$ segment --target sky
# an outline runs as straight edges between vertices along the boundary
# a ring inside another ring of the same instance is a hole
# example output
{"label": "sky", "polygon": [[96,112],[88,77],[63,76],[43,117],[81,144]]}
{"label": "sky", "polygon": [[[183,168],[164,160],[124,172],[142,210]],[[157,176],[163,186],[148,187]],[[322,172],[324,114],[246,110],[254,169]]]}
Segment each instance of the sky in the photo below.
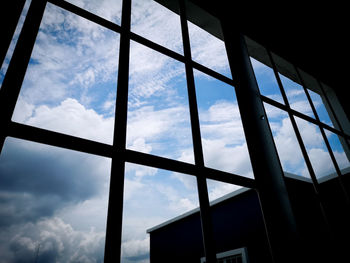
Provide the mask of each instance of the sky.
{"label": "sky", "polygon": [[[0,262],[102,262],[103,258],[111,159],[12,138],[7,138],[0,159]],[[29,125],[109,144],[113,143],[114,115],[118,72],[119,34],[108,30],[48,3],[39,31],[12,120]],[[127,129],[127,148],[138,151],[190,163],[194,161],[184,64],[141,45],[131,40],[129,76],[128,116]],[[122,247],[122,262],[149,262],[149,237],[146,230],[198,206],[196,182],[193,176],[127,163],[125,177]],[[234,89],[226,84],[196,70],[194,72],[205,166],[253,178],[252,170]],[[131,30],[178,53],[183,54],[179,16],[150,0],[134,1],[132,5]],[[307,178],[308,173],[286,112],[265,104],[271,128],[284,170]],[[231,77],[223,42],[189,22],[189,29],[192,55],[194,60],[226,76]],[[318,177],[334,172],[318,128],[299,119],[298,124]],[[70,0],[70,2],[97,14],[120,25],[121,2],[109,0],[102,1]],[[282,102],[272,71],[252,58],[253,65],[261,93],[275,100]],[[311,108],[298,85],[287,79],[283,80],[291,107],[312,117]],[[211,201],[235,190],[238,186],[208,180],[209,197]],[[328,132],[328,136],[340,167],[345,169],[349,164],[337,136]],[[312,96],[322,121],[332,125],[321,99],[315,92]],[[0,73],[1,82],[10,59],[10,51]]]}

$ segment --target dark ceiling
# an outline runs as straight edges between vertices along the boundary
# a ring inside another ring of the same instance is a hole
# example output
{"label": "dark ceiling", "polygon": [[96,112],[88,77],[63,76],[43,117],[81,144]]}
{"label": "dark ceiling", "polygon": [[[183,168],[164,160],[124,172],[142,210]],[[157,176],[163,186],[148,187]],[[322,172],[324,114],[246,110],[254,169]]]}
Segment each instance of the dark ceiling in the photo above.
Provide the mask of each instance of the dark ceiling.
{"label": "dark ceiling", "polygon": [[322,4],[312,5],[307,5],[305,0],[303,4],[296,2],[282,2],[276,5],[261,3],[247,2],[238,6],[235,1],[223,0],[191,0],[214,15],[230,21],[232,21],[232,28],[237,28],[251,38],[270,48],[271,50],[302,68],[311,74],[319,76],[322,80],[332,86],[345,86],[348,68],[345,56],[350,42],[347,36],[349,33],[349,15],[345,14],[349,8],[342,6],[335,6],[326,1]]}

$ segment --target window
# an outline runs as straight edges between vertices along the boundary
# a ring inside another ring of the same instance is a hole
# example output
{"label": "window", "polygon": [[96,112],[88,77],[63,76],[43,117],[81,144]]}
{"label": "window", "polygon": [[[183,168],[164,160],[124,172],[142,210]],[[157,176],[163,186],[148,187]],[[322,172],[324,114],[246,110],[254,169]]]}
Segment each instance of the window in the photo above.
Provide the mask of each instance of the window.
{"label": "window", "polygon": [[335,109],[331,104],[339,104],[336,97],[332,92],[326,93],[324,84],[277,55],[261,47],[263,54],[264,63],[258,61],[251,57],[251,61],[269,122],[281,163],[286,176],[293,174],[315,180],[323,178],[332,178],[346,173],[350,157],[347,139],[348,135],[345,131],[349,125],[349,121],[345,118],[340,122],[337,116],[345,116],[341,109]]}
{"label": "window", "polygon": [[[238,248],[240,249],[236,249],[220,253],[219,253],[216,255],[218,263],[247,263],[248,261],[246,248]],[[201,258],[201,263],[206,263],[205,258]]]}
{"label": "window", "polygon": [[[44,257],[51,262],[62,261],[109,262],[150,260],[149,238],[146,232],[147,228],[199,206],[205,252],[215,258],[209,202],[239,188],[257,189],[255,178],[261,163],[247,133],[260,134],[261,130],[253,130],[249,124],[258,121],[245,115],[240,83],[235,72],[242,65],[232,55],[233,50],[243,55],[242,49],[231,47],[226,37],[235,33],[223,31],[220,20],[189,1],[137,0],[101,1],[79,0],[28,0],[20,20],[25,22],[16,35],[1,69],[0,110],[0,248],[4,260],[15,262],[28,258],[38,261]],[[257,102],[264,105],[273,138],[279,155],[272,154],[280,161],[286,176],[296,175],[317,185],[332,179],[347,176],[350,168],[350,124],[332,89],[267,49],[255,55],[256,49],[252,52],[251,59],[260,91]],[[246,248],[216,254],[218,262],[247,262]],[[57,233],[62,235],[60,240],[54,239]],[[258,119],[267,121],[262,114]],[[53,227],[56,222],[62,229]],[[252,42],[248,40],[248,49]]]}

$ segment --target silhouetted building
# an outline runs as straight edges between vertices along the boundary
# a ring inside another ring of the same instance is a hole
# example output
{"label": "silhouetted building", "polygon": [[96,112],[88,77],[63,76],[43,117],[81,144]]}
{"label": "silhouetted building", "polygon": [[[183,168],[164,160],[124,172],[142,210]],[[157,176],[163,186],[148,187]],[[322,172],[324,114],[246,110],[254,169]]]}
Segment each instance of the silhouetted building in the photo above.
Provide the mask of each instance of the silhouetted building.
{"label": "silhouetted building", "polygon": [[[269,245],[257,193],[252,189],[242,188],[211,202],[210,207],[217,258],[218,262],[250,263],[267,262],[273,262],[269,250]],[[170,262],[205,262],[205,257],[203,249],[199,208],[198,208],[153,227],[147,231],[150,235],[151,253],[151,262],[156,263],[165,261]],[[338,256],[333,254],[332,250],[327,242],[326,226],[319,209],[319,205],[312,195],[312,184],[311,180],[286,173],[286,182],[293,206],[294,214],[301,224],[299,227],[304,239],[307,243],[307,249],[313,256],[310,262],[331,262]],[[339,232],[349,223],[344,219],[344,209],[338,203],[341,199],[336,184],[336,175],[323,179],[321,186],[327,193],[330,198],[327,207],[332,215],[332,219],[337,225]],[[349,173],[343,177],[347,187],[349,187]]]}

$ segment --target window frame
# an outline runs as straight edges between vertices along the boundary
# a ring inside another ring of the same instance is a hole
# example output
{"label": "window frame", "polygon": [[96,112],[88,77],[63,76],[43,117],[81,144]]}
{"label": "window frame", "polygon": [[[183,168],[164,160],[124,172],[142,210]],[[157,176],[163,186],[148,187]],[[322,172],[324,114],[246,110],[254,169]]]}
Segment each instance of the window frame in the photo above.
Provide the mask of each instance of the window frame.
{"label": "window frame", "polygon": [[[0,131],[0,149],[2,150],[4,141],[7,136],[59,147],[111,158],[112,162],[109,203],[107,222],[105,256],[105,262],[120,261],[121,238],[125,164],[127,162],[143,165],[191,175],[197,178],[198,191],[203,229],[204,242],[209,261],[214,262],[215,255],[210,218],[210,212],[206,179],[210,179],[254,189],[265,187],[257,185],[256,180],[206,167],[204,165],[193,73],[193,69],[198,70],[235,88],[240,89],[236,76],[231,79],[192,60],[187,24],[188,18],[188,2],[184,0],[178,0],[179,4],[176,8],[180,16],[184,51],[183,56],[132,32],[130,28],[131,18],[131,0],[123,0],[121,26],[63,0],[32,0],[21,32],[0,90],[0,122],[3,127]],[[118,75],[118,84],[115,113],[119,115],[115,120],[113,145],[109,145],[18,123],[11,120],[31,54],[45,9],[48,2],[120,34],[120,49]],[[129,63],[130,42],[131,40],[161,53],[185,64],[191,121],[193,144],[195,156],[195,165],[126,149],[126,136],[128,93]],[[341,119],[337,121],[339,130],[320,122],[319,118],[313,119],[290,108],[288,104],[283,105],[261,95],[260,102],[265,102],[284,110],[294,119],[294,116],[300,117],[319,126],[321,130],[325,129],[345,138],[348,145],[350,138],[347,128],[342,128]],[[334,100],[327,97],[334,116],[338,115],[339,110],[333,106]],[[306,160],[308,159],[306,150],[299,133],[301,146]],[[275,73],[277,75],[277,66],[272,62]],[[226,49],[234,49],[229,47],[225,38]],[[227,50],[229,58],[233,55]],[[322,90],[326,94],[324,87],[320,85]],[[312,172],[312,167],[310,163],[308,167]],[[257,162],[252,157],[251,162]],[[298,131],[295,123],[294,130]],[[328,150],[331,151],[328,143]],[[222,36],[222,32],[217,34]]]}
{"label": "window frame", "polygon": [[[216,256],[217,260],[222,259],[228,258],[228,257],[241,255],[242,259],[242,263],[248,263],[248,259],[247,248],[245,247],[241,247],[243,248],[239,248],[223,252],[217,253]],[[204,257],[203,256],[200,260],[201,263],[206,263],[206,258]],[[225,260],[224,262],[226,262]]]}

